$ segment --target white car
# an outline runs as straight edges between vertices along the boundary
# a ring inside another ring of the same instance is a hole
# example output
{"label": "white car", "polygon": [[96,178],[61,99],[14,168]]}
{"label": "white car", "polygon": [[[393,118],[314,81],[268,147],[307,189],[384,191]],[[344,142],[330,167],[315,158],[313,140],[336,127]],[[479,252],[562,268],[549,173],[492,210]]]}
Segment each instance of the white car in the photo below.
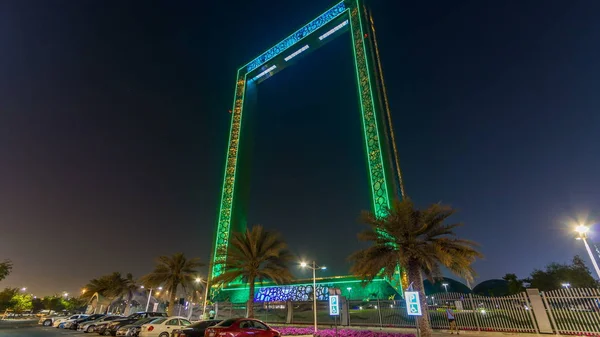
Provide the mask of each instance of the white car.
{"label": "white car", "polygon": [[169,337],[172,331],[190,325],[191,323],[187,318],[178,316],[171,316],[173,317],[161,318],[155,320],[150,323],[142,325],[139,337]]}
{"label": "white car", "polygon": [[78,319],[87,317],[90,315],[81,314],[77,314],[75,315],[74,315],[67,317],[58,318],[54,320],[52,326],[58,328],[61,323],[66,322],[68,321],[73,322]]}

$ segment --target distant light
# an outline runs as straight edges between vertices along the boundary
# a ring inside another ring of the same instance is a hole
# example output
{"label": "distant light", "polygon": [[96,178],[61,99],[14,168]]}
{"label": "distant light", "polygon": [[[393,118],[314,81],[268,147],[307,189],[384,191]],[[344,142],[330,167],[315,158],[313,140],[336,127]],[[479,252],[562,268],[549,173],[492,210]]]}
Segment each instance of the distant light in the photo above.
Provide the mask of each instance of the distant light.
{"label": "distant light", "polygon": [[324,34],[319,37],[319,40],[322,40],[326,38],[342,28],[348,24],[348,20],[345,20],[345,21],[338,25],[333,28]]}
{"label": "distant light", "polygon": [[28,288],[25,287],[21,288],[21,292],[22,290],[23,292],[27,290],[27,289]]}
{"label": "distant light", "polygon": [[306,45],[305,46],[295,52],[284,58],[286,62],[293,58],[304,51],[308,49],[309,47],[310,46]]}
{"label": "distant light", "polygon": [[393,308],[394,307],[393,304],[390,304],[390,308]]}
{"label": "distant light", "polygon": [[481,314],[486,314],[486,310],[485,309],[481,309]]}
{"label": "distant light", "polygon": [[361,306],[359,306],[359,310],[362,310],[364,308]]}
{"label": "distant light", "polygon": [[560,284],[563,285],[561,286],[567,289],[569,289],[571,285],[569,284],[571,283],[564,283]]}
{"label": "distant light", "polygon": [[142,285],[139,287],[142,289],[146,288]]}
{"label": "distant light", "polygon": [[351,287],[347,287],[347,290],[350,291],[353,289]]}
{"label": "distant light", "polygon": [[377,309],[379,307],[376,305],[375,304],[374,309]]}
{"label": "distant light", "polygon": [[277,68],[276,65],[274,65],[272,66],[260,73],[251,80],[256,80],[272,71],[273,70]]}
{"label": "distant light", "polygon": [[300,265],[302,267],[307,267],[307,263],[305,262],[301,262]]}
{"label": "distant light", "polygon": [[200,283],[201,282],[201,278],[197,277],[195,280],[196,283]]}
{"label": "distant light", "polygon": [[326,270],[328,268],[326,266],[322,266],[321,268],[322,270]]}
{"label": "distant light", "polygon": [[156,288],[159,290],[160,290],[164,289],[161,287]]}

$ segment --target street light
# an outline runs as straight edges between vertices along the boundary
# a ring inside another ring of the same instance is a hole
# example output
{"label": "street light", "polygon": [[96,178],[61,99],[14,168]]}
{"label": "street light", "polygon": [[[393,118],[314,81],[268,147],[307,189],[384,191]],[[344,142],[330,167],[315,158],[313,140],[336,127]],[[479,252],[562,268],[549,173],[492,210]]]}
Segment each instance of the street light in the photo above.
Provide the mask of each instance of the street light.
{"label": "street light", "polygon": [[24,287],[20,289],[22,290],[20,291],[24,292],[28,289],[25,287]]}
{"label": "street light", "polygon": [[566,289],[569,289],[571,285],[569,284],[571,283],[564,283],[560,284]]}
{"label": "street light", "polygon": [[350,301],[351,295],[352,288],[351,287],[347,287],[348,294],[348,298]]}
{"label": "street light", "polygon": [[598,276],[599,279],[600,277],[600,270],[587,241],[587,234],[589,231],[589,227],[584,225],[578,225],[575,229],[575,231],[580,235],[576,238],[583,241],[589,256],[591,260],[595,270]]}
{"label": "street light", "polygon": [[[149,308],[149,305],[153,288],[150,288],[148,295],[146,309],[145,311],[148,312]],[[140,289],[144,289],[146,288],[142,285],[141,284]],[[163,288],[161,287],[156,288],[159,290],[162,290]],[[158,295],[161,293],[159,291],[155,294]]]}
{"label": "street light", "polygon": [[208,292],[209,287],[208,286],[208,282],[207,280],[203,280],[199,277],[197,277],[195,281],[197,284],[204,283],[205,285],[205,293],[204,297],[203,306],[202,317],[204,318],[205,315],[207,302]]}
{"label": "street light", "polygon": [[324,266],[317,266],[315,260],[314,262],[313,260],[312,265],[309,265],[305,262],[301,262],[300,266],[303,268],[308,268],[312,269],[313,273],[313,305],[314,327],[314,331],[316,334],[317,330],[317,306],[316,295],[317,297],[316,290],[316,270],[324,270],[328,269]]}
{"label": "street light", "polygon": [[448,291],[448,285],[450,284],[446,283],[443,283],[442,285],[445,289],[446,294]]}

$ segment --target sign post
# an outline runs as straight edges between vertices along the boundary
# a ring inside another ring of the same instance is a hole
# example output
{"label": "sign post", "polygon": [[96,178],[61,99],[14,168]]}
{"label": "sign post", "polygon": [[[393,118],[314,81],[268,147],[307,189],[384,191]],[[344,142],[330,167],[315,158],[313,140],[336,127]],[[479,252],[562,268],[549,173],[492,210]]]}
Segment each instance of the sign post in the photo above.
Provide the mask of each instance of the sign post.
{"label": "sign post", "polygon": [[339,308],[340,310],[339,303],[339,296],[337,295],[330,295],[329,298],[329,307],[330,315],[333,316],[339,316],[340,314]]}
{"label": "sign post", "polygon": [[329,311],[331,316],[334,316],[335,332],[337,337],[337,318],[340,314],[340,306],[339,295],[330,295],[329,298]]}
{"label": "sign post", "polygon": [[422,316],[422,311],[419,292],[413,291],[405,291],[405,298],[408,316],[416,316],[416,322],[417,336],[420,336],[419,325],[419,317]]}

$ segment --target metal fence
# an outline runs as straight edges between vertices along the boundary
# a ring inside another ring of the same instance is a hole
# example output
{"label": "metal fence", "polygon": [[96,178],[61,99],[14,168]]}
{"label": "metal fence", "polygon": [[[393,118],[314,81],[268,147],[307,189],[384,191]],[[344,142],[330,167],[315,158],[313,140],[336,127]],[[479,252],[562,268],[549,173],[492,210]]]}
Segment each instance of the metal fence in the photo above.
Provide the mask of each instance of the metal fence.
{"label": "metal fence", "polygon": [[568,289],[560,289],[542,293],[542,297],[551,322],[555,331],[562,334],[569,334],[583,332],[596,333],[600,333],[600,291],[597,289],[581,288],[572,288]]}
{"label": "metal fence", "polygon": [[[535,312],[531,300],[526,292],[515,295],[500,297],[491,297],[449,292],[434,294],[427,297],[428,308],[427,312],[433,329],[450,329],[445,309],[449,307],[453,310],[457,325],[462,330],[536,333],[540,331],[539,315],[546,315],[551,323],[554,333],[561,334],[583,333],[594,334],[600,333],[600,291],[596,289],[576,289],[572,288],[540,293],[542,303],[539,307],[541,312]],[[348,301],[348,325],[357,327],[366,326],[384,328],[413,328],[417,325],[414,316],[408,316],[404,300],[384,300],[372,299],[362,301],[352,300]],[[313,324],[312,302],[272,302],[270,303],[255,303],[254,307],[255,317],[271,324]],[[211,306],[206,310],[216,310],[218,319],[246,316],[246,304],[218,303],[215,307]],[[335,325],[335,318],[329,315],[328,303],[320,300],[317,304],[317,318],[320,325]]]}

